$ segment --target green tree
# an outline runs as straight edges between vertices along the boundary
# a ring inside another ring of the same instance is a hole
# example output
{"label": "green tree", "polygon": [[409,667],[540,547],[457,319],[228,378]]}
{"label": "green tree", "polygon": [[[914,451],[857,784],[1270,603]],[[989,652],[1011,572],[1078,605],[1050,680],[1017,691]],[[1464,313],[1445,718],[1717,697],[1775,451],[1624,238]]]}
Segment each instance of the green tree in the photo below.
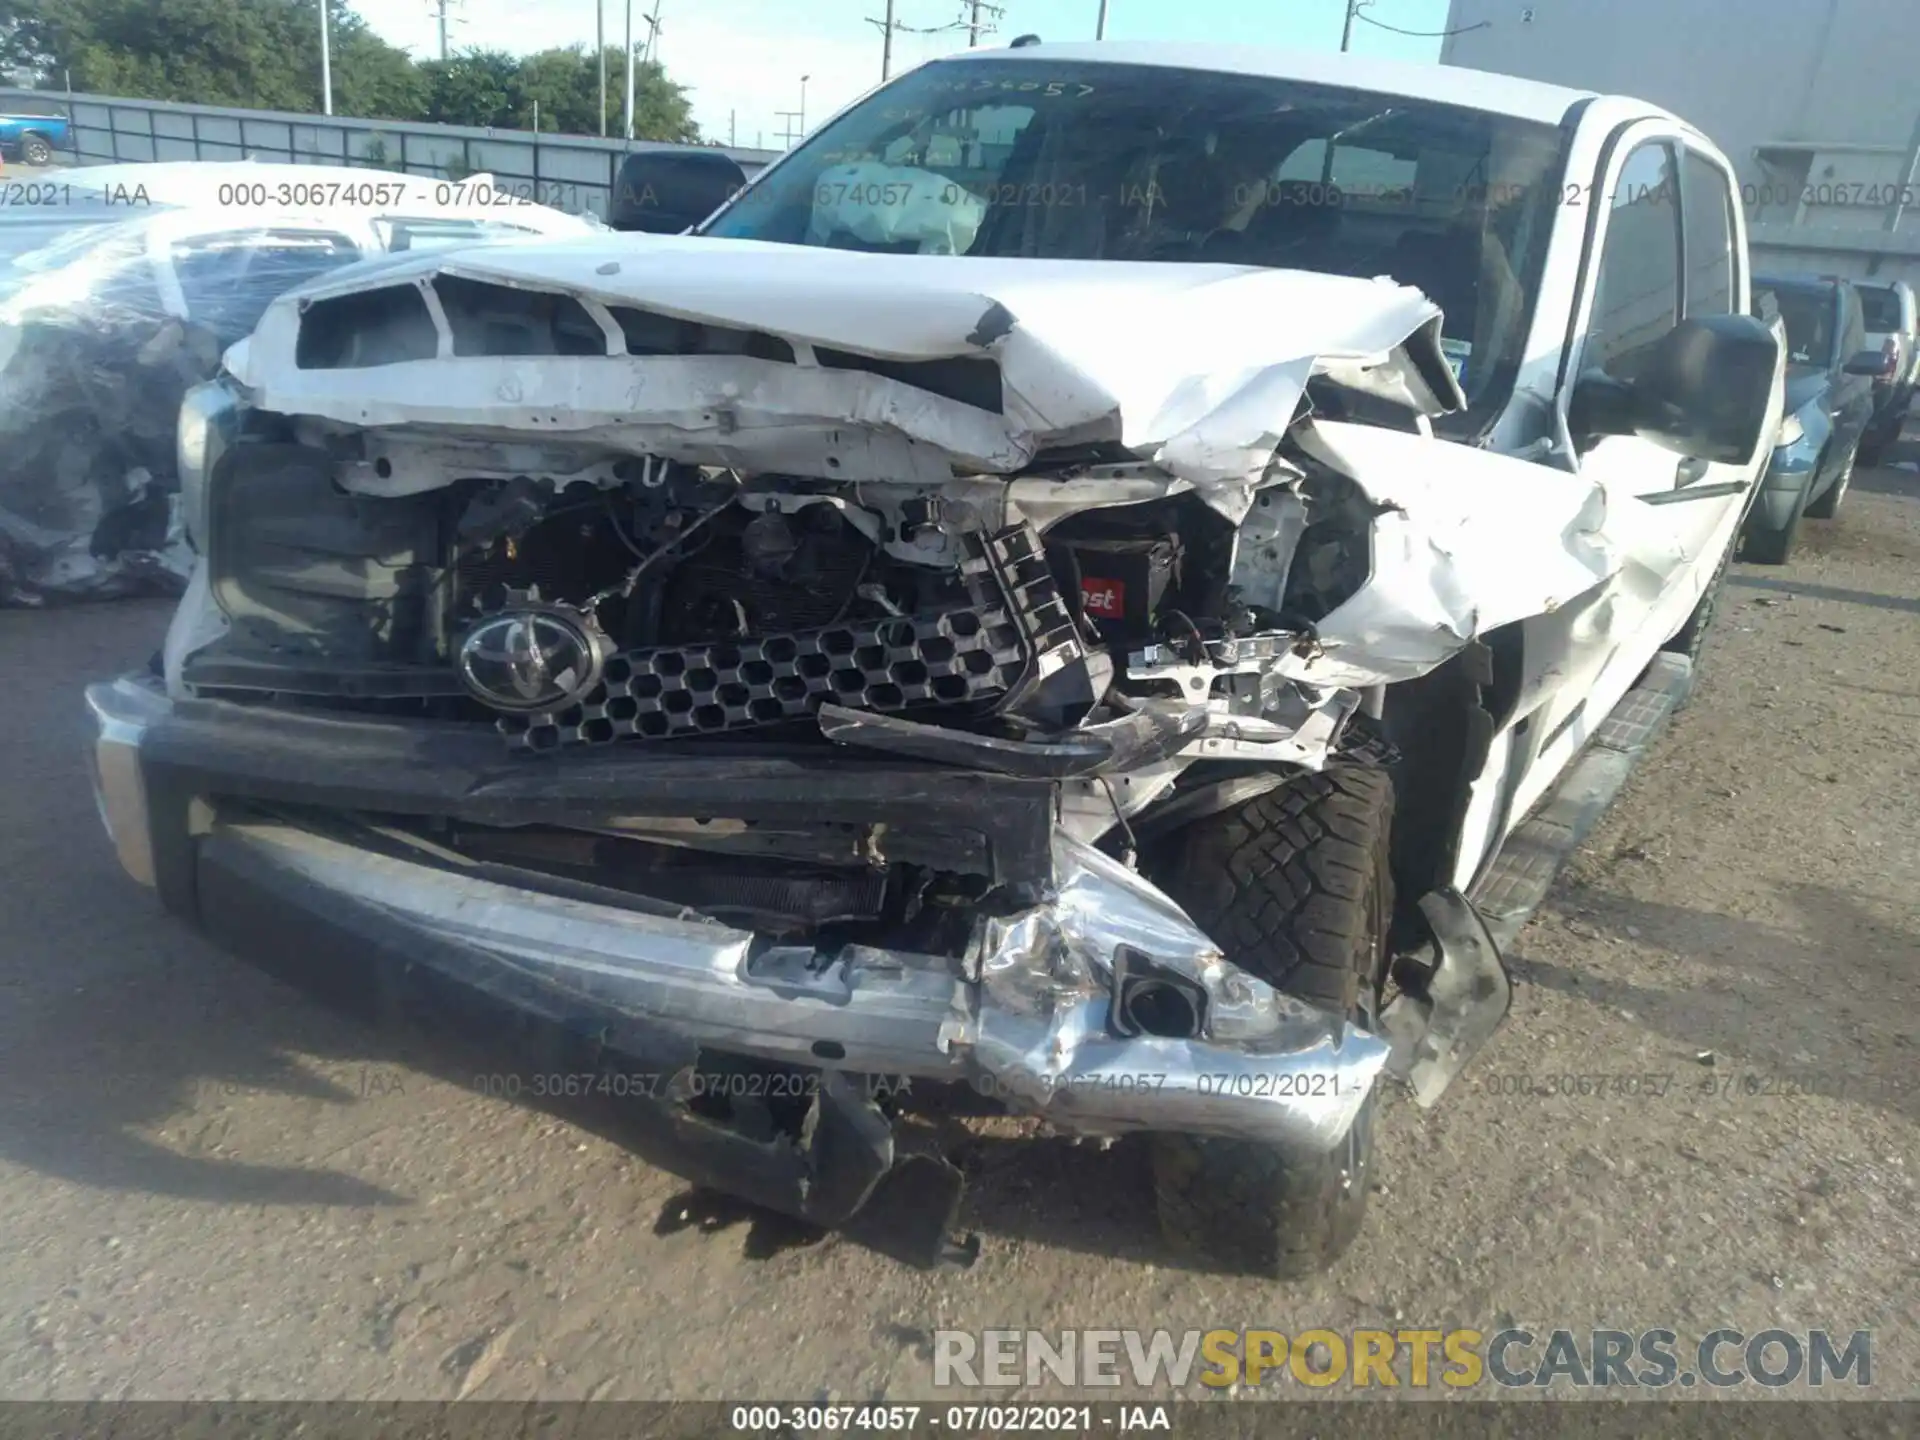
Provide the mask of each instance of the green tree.
{"label": "green tree", "polygon": [[[69,74],[77,90],[144,98],[302,112],[320,110],[319,0],[0,0],[0,66],[33,70],[57,85]],[[531,129],[536,101],[542,131],[599,134],[599,72],[591,49],[582,46],[549,49],[520,59],[498,50],[476,50],[420,64],[373,34],[345,0],[324,0],[329,6],[334,112],[339,115]],[[636,137],[655,140],[697,140],[687,95],[654,63],[636,72]],[[624,54],[617,45],[606,52],[608,78],[607,133],[619,135],[624,108]]]}
{"label": "green tree", "polygon": [[[7,0],[12,13],[0,26],[0,64],[37,70],[52,84],[70,80],[76,90],[209,104],[308,111],[320,108],[319,0]],[[344,0],[328,0],[335,113],[390,118],[417,116],[425,94],[420,75],[406,54],[376,37]]]}
{"label": "green tree", "polygon": [[425,80],[427,91],[424,118],[441,123],[475,126],[516,127],[518,61],[507,52],[475,49],[453,55],[450,59],[426,61],[417,67]]}
{"label": "green tree", "polygon": [[[536,52],[519,60],[515,125],[532,128],[534,101],[538,101],[540,130],[576,134],[598,134],[602,129],[599,118],[599,73],[591,47],[578,45]],[[635,78],[635,138],[654,140],[698,140],[698,130],[692,119],[686,90],[668,79],[657,62],[637,66]],[[619,136],[624,117],[624,57],[620,48],[612,45],[605,50],[607,81],[606,134]]]}

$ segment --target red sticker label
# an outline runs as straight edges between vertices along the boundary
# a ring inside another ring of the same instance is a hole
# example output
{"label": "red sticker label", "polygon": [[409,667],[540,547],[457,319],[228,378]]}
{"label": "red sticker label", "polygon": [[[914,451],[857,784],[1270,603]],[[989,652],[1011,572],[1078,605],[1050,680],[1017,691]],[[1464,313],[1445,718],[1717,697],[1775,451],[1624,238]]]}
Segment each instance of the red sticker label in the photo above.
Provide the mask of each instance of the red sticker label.
{"label": "red sticker label", "polygon": [[1119,618],[1125,613],[1125,586],[1121,581],[1083,577],[1081,581],[1081,589],[1084,609],[1088,614],[1103,618]]}

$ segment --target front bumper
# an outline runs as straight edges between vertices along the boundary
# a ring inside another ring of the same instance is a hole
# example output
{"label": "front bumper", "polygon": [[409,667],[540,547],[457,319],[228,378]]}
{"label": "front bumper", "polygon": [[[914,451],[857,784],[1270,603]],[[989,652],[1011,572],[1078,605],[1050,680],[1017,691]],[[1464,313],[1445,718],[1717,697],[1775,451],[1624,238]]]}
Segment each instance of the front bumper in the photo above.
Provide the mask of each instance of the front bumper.
{"label": "front bumper", "polygon": [[[1008,872],[1032,865],[1035,820],[1044,826],[1044,868],[1027,907],[978,917],[969,951],[958,959],[849,945],[830,952],[780,943],[714,922],[520,887],[459,868],[382,852],[298,823],[263,817],[274,803],[582,824],[616,810],[713,815],[782,803],[779,765],[759,761],[638,763],[602,753],[576,766],[505,758],[490,734],[482,754],[424,727],[273,714],[213,701],[170,702],[154,681],[133,677],[88,688],[99,811],[126,870],[232,950],[262,961],[296,952],[337,987],[377,965],[416,971],[602,1036],[610,1049],[688,1066],[703,1052],[802,1066],[836,1077],[891,1076],[962,1082],[1077,1134],[1174,1130],[1328,1150],[1345,1136],[1389,1054],[1387,1044],[1236,969],[1167,897],[1122,865],[1053,828],[1051,784],[843,757],[789,781],[810,810],[914,805],[935,833],[966,833]],[[1119,1034],[1109,1022],[1117,987],[1145,973],[1172,977],[1204,992],[1202,1035]],[[666,1089],[654,1100],[688,1172],[810,1218],[806,1196],[842,1191],[798,1182],[793,1205],[715,1160],[684,1133],[701,1125]],[[820,1088],[854,1134],[887,1124],[872,1103],[841,1083]]]}

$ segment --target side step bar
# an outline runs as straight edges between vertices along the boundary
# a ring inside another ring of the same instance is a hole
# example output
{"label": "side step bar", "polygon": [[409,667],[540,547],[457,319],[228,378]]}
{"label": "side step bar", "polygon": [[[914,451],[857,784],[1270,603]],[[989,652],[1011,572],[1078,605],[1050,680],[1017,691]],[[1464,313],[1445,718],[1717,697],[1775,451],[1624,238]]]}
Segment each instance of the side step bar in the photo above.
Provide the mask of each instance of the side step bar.
{"label": "side step bar", "polygon": [[1517,827],[1471,889],[1470,896],[1500,946],[1509,946],[1546,896],[1559,871],[1595,827],[1624,784],[1630,772],[1691,693],[1694,681],[1691,657],[1664,652],[1656,657],[1634,688],[1623,697],[1565,771],[1541,807]]}
{"label": "side step bar", "polygon": [[1407,1085],[1420,1107],[1431,1107],[1498,1028],[1511,1004],[1512,988],[1500,951],[1510,946],[1547,894],[1558,873],[1616,797],[1632,769],[1692,692],[1692,659],[1663,652],[1613,710],[1559,780],[1544,804],[1512,833],[1466,897],[1453,888],[1434,891],[1419,902],[1432,936],[1423,950],[1407,957],[1410,972],[1421,975],[1387,1005],[1379,1029],[1392,1048],[1384,1070]]}

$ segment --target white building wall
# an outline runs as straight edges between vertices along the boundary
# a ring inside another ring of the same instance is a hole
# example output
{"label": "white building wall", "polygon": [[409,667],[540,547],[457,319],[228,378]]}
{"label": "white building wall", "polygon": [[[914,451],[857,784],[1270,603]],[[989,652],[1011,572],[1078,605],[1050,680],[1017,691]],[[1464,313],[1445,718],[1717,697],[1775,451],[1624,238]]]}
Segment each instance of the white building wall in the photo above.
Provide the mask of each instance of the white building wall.
{"label": "white building wall", "polygon": [[1895,273],[1920,282],[1920,203],[1910,203],[1889,232],[1900,194],[1920,202],[1920,176],[1910,168],[1920,143],[1920,0],[1452,0],[1441,62],[1646,99],[1680,115],[1712,137],[1739,170],[1753,247],[1760,263],[1862,277]]}

